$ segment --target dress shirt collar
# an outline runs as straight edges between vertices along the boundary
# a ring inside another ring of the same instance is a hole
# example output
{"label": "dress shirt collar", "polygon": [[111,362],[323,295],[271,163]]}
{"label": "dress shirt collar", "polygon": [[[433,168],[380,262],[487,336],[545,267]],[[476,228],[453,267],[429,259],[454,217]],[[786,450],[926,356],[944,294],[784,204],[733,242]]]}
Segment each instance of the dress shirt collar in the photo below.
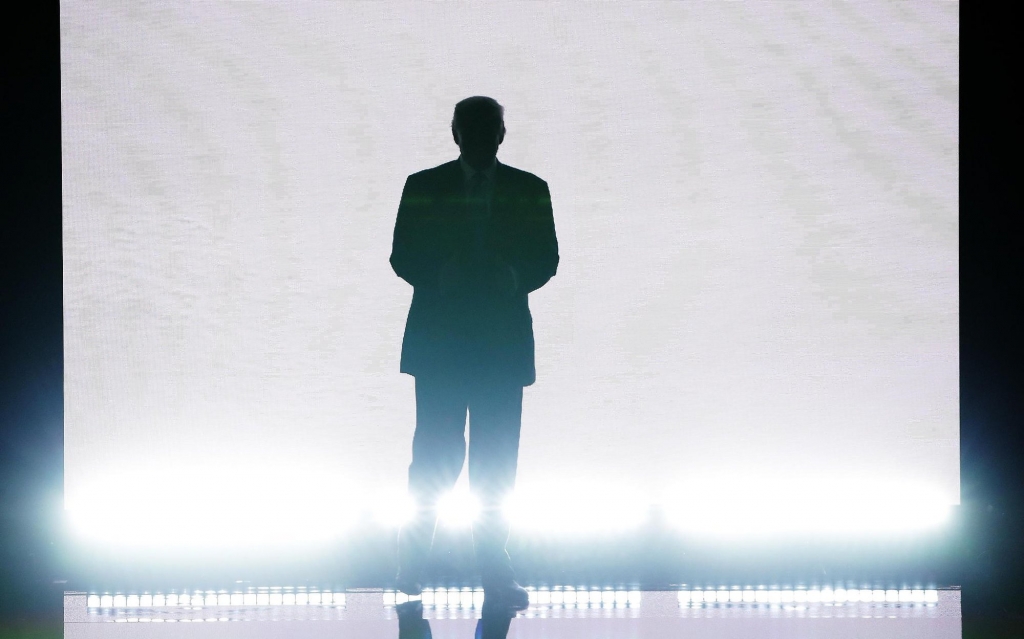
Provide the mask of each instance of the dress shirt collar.
{"label": "dress shirt collar", "polygon": [[[463,173],[464,178],[464,182],[468,182],[477,171],[466,162],[460,154],[459,159],[459,163]],[[493,182],[497,164],[497,159],[495,158],[490,165],[482,171],[486,177],[488,182]]]}

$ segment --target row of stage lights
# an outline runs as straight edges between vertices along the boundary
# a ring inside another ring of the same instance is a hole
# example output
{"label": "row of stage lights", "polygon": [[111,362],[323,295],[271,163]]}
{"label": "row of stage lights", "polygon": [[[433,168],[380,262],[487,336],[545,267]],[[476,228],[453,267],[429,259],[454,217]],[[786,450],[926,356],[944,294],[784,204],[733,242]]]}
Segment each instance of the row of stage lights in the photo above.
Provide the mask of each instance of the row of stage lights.
{"label": "row of stage lights", "polygon": [[[798,589],[794,590],[744,589],[679,590],[678,601],[681,606],[764,604],[768,605],[873,603],[892,604],[937,604],[939,591],[932,589]],[[190,594],[94,595],[87,596],[87,607],[94,609],[122,609],[176,607],[195,609],[218,606],[346,606],[346,598],[343,592],[265,592],[235,593],[199,592]],[[636,608],[642,603],[642,591],[566,587],[528,589],[531,605],[540,606]],[[477,588],[428,588],[418,597],[411,597],[400,592],[384,591],[382,597],[383,606],[390,607],[417,600],[425,606],[436,608],[480,608],[484,603],[484,590]]]}
{"label": "row of stage lights", "polygon": [[[220,606],[346,606],[345,593],[319,592],[285,592],[221,593],[209,592],[192,594],[92,595],[87,596],[87,607],[98,609],[119,609],[175,607],[191,609]],[[598,606],[635,607],[640,605],[641,592],[637,590],[581,589],[567,587],[563,589],[528,589],[531,603],[538,605]],[[410,597],[401,592],[385,591],[382,596],[383,606],[389,607],[419,599],[426,607],[479,608],[484,602],[484,591],[479,588],[428,588],[418,597]]]}
{"label": "row of stage lights", "polygon": [[[638,607],[641,602],[641,591],[637,590],[589,589],[569,587],[559,588],[536,588],[528,587],[529,601],[535,606],[598,607]],[[419,600],[425,606],[435,608],[479,608],[484,602],[484,591],[480,589],[436,588],[438,589],[425,589],[419,597],[411,597],[400,592],[388,591],[384,592],[384,606],[398,605],[411,601]]]}
{"label": "row of stage lights", "polygon": [[[705,490],[672,492],[673,497],[646,496],[623,487],[562,485],[555,493],[546,487],[521,486],[503,502],[501,512],[518,534],[556,536],[623,534],[657,520],[684,534],[715,540],[773,538],[812,534],[842,538],[880,536],[939,530],[953,512],[949,504],[930,490],[897,484],[890,486],[865,485],[859,493],[845,483],[831,490],[833,481],[819,482],[831,492],[805,494],[810,487],[801,484],[798,491],[764,488],[763,494],[752,491],[756,481],[738,479],[728,482],[707,480]],[[137,499],[109,500],[109,494],[131,495],[143,487],[119,484],[111,489],[91,490],[67,502],[67,523],[77,536],[119,550],[127,547],[165,550],[177,548],[260,548],[271,544],[298,547],[330,543],[349,534],[378,533],[375,527],[398,528],[415,517],[416,507],[409,495],[401,492],[351,498],[347,507],[324,508],[322,496],[303,487],[280,487],[273,493],[249,491],[232,500],[229,508],[198,489],[180,493],[181,503],[152,498],[146,491]],[[435,505],[439,525],[450,528],[468,528],[481,518],[481,501],[469,489],[459,488],[442,496]],[[127,500],[136,505],[127,511],[120,506]],[[331,497],[330,502],[341,505],[345,499]],[[569,500],[556,496],[563,493],[573,495]]]}
{"label": "row of stage lights", "polygon": [[838,589],[778,590],[750,589],[686,590],[679,591],[678,598],[680,605],[698,606],[705,604],[820,604],[869,603],[910,603],[933,604],[938,602],[938,590],[902,589]]}
{"label": "row of stage lights", "polygon": [[198,592],[190,594],[92,595],[87,596],[87,607],[101,609],[183,607],[192,609],[217,606],[306,606],[344,606],[346,602],[345,594],[332,592],[303,592],[278,592],[234,593]]}

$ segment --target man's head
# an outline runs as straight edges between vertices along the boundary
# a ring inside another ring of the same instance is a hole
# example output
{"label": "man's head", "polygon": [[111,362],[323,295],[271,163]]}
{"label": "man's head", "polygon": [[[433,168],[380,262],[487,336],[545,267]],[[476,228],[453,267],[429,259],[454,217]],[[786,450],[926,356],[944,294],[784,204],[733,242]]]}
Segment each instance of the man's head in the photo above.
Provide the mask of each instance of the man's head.
{"label": "man's head", "polygon": [[471,166],[477,169],[482,169],[491,164],[503,139],[506,132],[503,121],[503,107],[492,98],[481,96],[473,96],[456,103],[452,124],[453,139],[460,149],[463,159]]}

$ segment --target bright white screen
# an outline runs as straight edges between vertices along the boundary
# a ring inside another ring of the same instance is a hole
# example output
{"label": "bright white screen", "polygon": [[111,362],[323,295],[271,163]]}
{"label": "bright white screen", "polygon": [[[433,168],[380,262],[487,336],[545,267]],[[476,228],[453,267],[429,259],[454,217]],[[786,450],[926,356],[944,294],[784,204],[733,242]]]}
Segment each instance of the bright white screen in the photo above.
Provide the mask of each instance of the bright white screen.
{"label": "bright white screen", "polygon": [[189,494],[168,510],[260,487],[264,505],[290,501],[296,491],[328,505],[404,492],[414,424],[413,379],[398,372],[402,334],[412,290],[387,263],[398,202],[406,175],[458,157],[449,129],[454,102],[471,95],[491,95],[504,105],[507,132],[498,160],[544,178],[550,187],[561,258],[557,276],[532,296],[538,381],[525,391],[518,485],[523,492],[603,490],[654,503],[731,485],[787,494],[826,484],[934,491],[947,503],[958,503],[958,5],[953,3],[403,2],[94,3],[61,2],[65,334],[66,504],[89,509],[129,489],[152,495]]}

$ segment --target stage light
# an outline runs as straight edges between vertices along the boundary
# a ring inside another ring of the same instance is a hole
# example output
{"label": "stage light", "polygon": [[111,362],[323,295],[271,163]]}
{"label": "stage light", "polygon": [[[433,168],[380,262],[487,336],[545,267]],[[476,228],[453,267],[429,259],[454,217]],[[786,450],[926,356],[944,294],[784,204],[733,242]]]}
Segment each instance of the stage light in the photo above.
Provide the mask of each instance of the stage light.
{"label": "stage light", "polygon": [[[601,534],[621,532],[643,524],[652,506],[661,505],[669,521],[683,531],[722,539],[810,533],[849,537],[923,530],[942,524],[951,508],[928,489],[890,480],[856,478],[839,480],[782,482],[782,486],[801,486],[800,491],[778,488],[767,493],[750,490],[757,484],[753,477],[732,476],[707,479],[708,491],[678,490],[659,497],[656,504],[639,498],[629,487],[594,481],[555,481],[562,489],[556,493],[550,487],[525,484],[507,498],[504,511],[517,531],[533,534]],[[169,549],[177,547],[257,547],[280,544],[321,544],[351,529],[367,505],[380,525],[396,528],[410,519],[416,510],[408,494],[332,496],[333,506],[324,508],[324,496],[315,489],[338,484],[254,473],[251,490],[240,492],[227,506],[209,486],[231,485],[225,474],[207,470],[180,473],[172,488],[155,495],[134,475],[113,476],[68,500],[67,516],[81,536],[111,544]],[[479,514],[479,503],[466,489],[442,497],[438,513],[444,525],[467,526]],[[121,508],[124,498],[137,505],[130,509]],[[118,493],[119,501],[103,497]]]}
{"label": "stage light", "polygon": [[861,602],[888,605],[896,602],[911,604],[935,604],[938,600],[937,590],[884,590],[832,589],[827,587],[820,589],[756,589],[746,588],[742,589],[734,587],[730,590],[682,590],[677,593],[679,606],[697,606],[706,604],[759,605],[763,604],[789,606],[793,604],[818,605],[843,605]]}
{"label": "stage light", "polygon": [[582,482],[577,480],[569,481],[562,480],[555,483],[560,487],[556,494],[549,486],[522,483],[505,501],[504,510],[509,520],[516,529],[537,533],[558,535],[615,533],[634,528],[643,523],[651,505],[626,488],[601,481]]}
{"label": "stage light", "polygon": [[[338,480],[298,468],[270,469],[225,464],[222,468],[208,466],[136,469],[103,477],[68,495],[65,504],[66,516],[73,530],[82,538],[117,546],[158,548],[164,550],[179,547],[264,547],[282,544],[316,544],[330,541],[350,529],[362,511],[363,502],[351,494],[323,492],[315,487],[338,486]],[[248,489],[233,493],[228,501],[220,491],[237,483],[244,476]],[[173,484],[161,480],[165,477],[175,477]],[[332,507],[324,507],[328,498]]]}
{"label": "stage light", "polygon": [[412,497],[405,493],[391,493],[378,495],[372,508],[375,521],[386,527],[396,528],[412,519],[416,511],[416,505]]}
{"label": "stage light", "polygon": [[694,491],[684,484],[664,494],[659,501],[669,521],[682,531],[714,537],[743,537],[814,533],[848,537],[920,531],[934,528],[948,521],[951,506],[936,490],[902,481],[867,478],[821,480],[794,476],[787,481],[780,482],[781,486],[800,486],[799,490],[779,488],[767,492],[750,490],[757,485],[755,477],[718,476],[707,478],[708,490]]}
{"label": "stage light", "polygon": [[448,493],[439,500],[437,509],[439,521],[449,526],[461,527],[468,526],[479,516],[480,510],[479,500],[468,490],[457,490]]}
{"label": "stage light", "polygon": [[460,592],[458,588],[448,588],[447,591],[447,606],[451,609],[459,607],[461,600],[461,596]]}

